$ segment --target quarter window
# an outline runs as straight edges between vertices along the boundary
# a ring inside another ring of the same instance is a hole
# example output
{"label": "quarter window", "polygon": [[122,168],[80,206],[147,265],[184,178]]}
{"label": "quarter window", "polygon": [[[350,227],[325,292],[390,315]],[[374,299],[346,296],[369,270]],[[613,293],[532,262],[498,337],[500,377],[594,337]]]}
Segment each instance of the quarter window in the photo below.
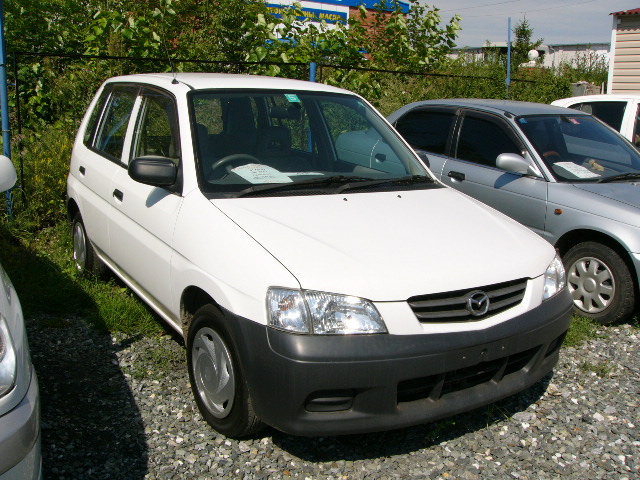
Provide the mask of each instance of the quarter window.
{"label": "quarter window", "polygon": [[89,147],[93,146],[93,141],[95,136],[95,132],[106,102],[109,97],[111,91],[107,86],[99,98],[99,99],[90,115],[90,117],[84,134],[83,141],[84,144]]}

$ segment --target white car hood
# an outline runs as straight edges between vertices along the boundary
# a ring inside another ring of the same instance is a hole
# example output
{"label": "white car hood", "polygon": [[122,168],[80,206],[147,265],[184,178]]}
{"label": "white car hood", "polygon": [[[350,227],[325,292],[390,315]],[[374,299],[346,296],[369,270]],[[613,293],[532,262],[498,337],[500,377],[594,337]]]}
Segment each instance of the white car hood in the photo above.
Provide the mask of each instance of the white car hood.
{"label": "white car hood", "polygon": [[[510,280],[536,277],[544,273],[554,254],[551,246],[526,228],[489,208],[449,188],[414,191],[327,195],[247,198],[212,200],[214,204],[258,242],[297,278],[302,288],[358,296],[375,301],[401,301],[416,295],[479,287]],[[273,285],[285,287],[297,287],[293,285]]]}

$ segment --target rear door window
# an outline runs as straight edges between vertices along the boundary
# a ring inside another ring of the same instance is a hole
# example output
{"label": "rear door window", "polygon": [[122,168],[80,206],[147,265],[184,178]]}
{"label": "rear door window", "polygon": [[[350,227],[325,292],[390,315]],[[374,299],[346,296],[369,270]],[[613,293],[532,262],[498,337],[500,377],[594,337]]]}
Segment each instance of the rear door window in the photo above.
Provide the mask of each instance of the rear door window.
{"label": "rear door window", "polygon": [[98,151],[115,160],[121,160],[127,128],[136,99],[139,87],[125,86],[114,88],[108,100],[102,120],[100,124],[93,144],[93,148]]}
{"label": "rear door window", "polygon": [[448,141],[456,116],[454,111],[449,111],[433,109],[414,109],[399,119],[396,123],[395,127],[413,148],[436,154],[447,155],[447,150]]}
{"label": "rear door window", "polygon": [[626,101],[599,101],[597,102],[586,102],[575,104],[571,108],[592,114],[618,131],[620,132],[627,103]]}

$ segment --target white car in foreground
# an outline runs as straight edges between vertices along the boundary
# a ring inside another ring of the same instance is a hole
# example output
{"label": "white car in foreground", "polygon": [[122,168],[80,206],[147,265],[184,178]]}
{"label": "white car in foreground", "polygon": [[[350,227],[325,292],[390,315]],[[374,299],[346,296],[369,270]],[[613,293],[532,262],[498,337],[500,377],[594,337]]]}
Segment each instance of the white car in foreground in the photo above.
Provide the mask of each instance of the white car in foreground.
{"label": "white car in foreground", "polygon": [[[41,464],[40,405],[38,384],[35,370],[31,362],[22,310],[17,294],[7,274],[0,264],[0,480],[24,480],[41,478]],[[0,156],[0,192],[10,189],[16,181],[16,172],[10,159],[5,156]]]}
{"label": "white car in foreground", "polygon": [[326,85],[284,79],[220,74],[151,74],[112,78],[100,88],[83,121],[74,147],[68,181],[68,208],[72,225],[77,268],[97,272],[106,264],[186,340],[191,386],[202,415],[214,428],[228,436],[246,436],[264,423],[296,435],[324,435],[374,431],[423,423],[498,400],[534,384],[554,367],[571,318],[572,301],[566,289],[564,268],[552,247],[520,224],[438,182],[388,123],[360,96]]}

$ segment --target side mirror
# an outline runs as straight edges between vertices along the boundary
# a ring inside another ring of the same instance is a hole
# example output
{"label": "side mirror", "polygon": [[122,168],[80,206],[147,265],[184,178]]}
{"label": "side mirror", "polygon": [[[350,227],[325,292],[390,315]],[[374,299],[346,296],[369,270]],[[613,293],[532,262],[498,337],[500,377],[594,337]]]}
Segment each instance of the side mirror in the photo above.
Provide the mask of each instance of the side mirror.
{"label": "side mirror", "polygon": [[513,173],[517,173],[525,175],[531,175],[538,176],[538,174],[529,161],[519,155],[511,153],[502,153],[496,159],[496,166],[506,171]]}
{"label": "side mirror", "polygon": [[17,180],[17,174],[14,166],[12,162],[8,157],[4,155],[0,155],[0,192],[8,190],[12,188],[15,184]]}
{"label": "side mirror", "polygon": [[134,180],[140,183],[158,187],[171,187],[176,183],[178,175],[178,168],[175,162],[171,158],[156,156],[144,156],[133,159],[129,164],[128,169],[129,176]]}

